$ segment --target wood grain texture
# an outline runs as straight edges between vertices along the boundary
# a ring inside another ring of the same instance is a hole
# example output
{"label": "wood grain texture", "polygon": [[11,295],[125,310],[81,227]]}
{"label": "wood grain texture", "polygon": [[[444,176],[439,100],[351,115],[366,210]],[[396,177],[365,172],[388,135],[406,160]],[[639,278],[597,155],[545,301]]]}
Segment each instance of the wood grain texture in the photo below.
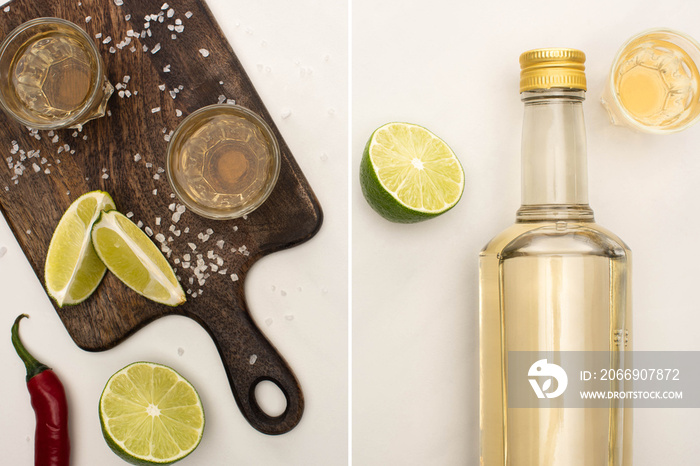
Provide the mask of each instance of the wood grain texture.
{"label": "wood grain texture", "polygon": [[[95,38],[112,85],[122,83],[108,103],[108,116],[87,123],[79,133],[71,129],[37,134],[0,114],[0,149],[7,163],[0,170],[0,207],[40,281],[44,283],[44,260],[53,231],[66,208],[81,194],[98,188],[111,193],[120,211],[133,213],[133,218],[171,249],[169,259],[188,294],[186,304],[175,308],[156,304],[137,295],[108,273],[94,295],[80,305],[55,309],[76,344],[87,351],[101,351],[111,348],[148,323],[164,315],[179,314],[195,319],[210,333],[219,351],[235,398],[246,419],[259,431],[273,435],[287,432],[299,422],[305,405],[300,387],[288,365],[258,329],[248,313],[243,286],[248,269],[261,256],[308,241],[321,227],[322,213],[317,200],[261,100],[205,3],[200,0],[167,0],[175,14],[169,18],[161,0],[126,0],[119,6],[112,0],[59,0],[53,1],[13,0],[8,11],[0,11],[0,34],[4,35],[31,18],[53,16],[73,21]],[[229,98],[263,116],[279,140],[282,157],[280,177],[272,194],[262,206],[245,219],[218,221],[204,219],[186,211],[178,221],[172,210],[179,201],[172,194],[164,172],[168,136],[188,113]],[[287,397],[287,409],[281,416],[269,417],[261,410],[254,397],[255,385],[264,379],[276,383]],[[193,271],[199,258],[206,266],[204,282]],[[139,35],[124,46],[130,30]],[[146,15],[159,15],[164,19],[145,21]],[[185,29],[177,33],[178,18]],[[140,37],[141,31],[150,31],[151,36]]]}

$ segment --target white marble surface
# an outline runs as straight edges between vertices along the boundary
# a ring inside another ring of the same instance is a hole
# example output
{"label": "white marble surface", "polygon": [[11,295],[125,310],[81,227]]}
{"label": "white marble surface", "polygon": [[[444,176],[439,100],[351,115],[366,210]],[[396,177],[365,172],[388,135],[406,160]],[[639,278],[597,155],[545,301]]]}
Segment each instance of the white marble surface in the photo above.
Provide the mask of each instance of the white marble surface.
{"label": "white marble surface", "polygon": [[[700,124],[677,135],[663,137],[640,134],[610,124],[598,100],[616,49],[629,37],[647,28],[665,26],[684,31],[700,39],[700,3],[681,1],[621,1],[459,2],[444,0],[398,2],[394,0],[353,0],[352,56],[353,278],[353,462],[359,466],[478,465],[478,252],[491,237],[513,222],[520,199],[520,146],[522,107],[518,93],[519,54],[531,48],[556,46],[580,48],[587,53],[588,99],[584,105],[588,134],[590,200],[598,222],[623,237],[634,253],[634,330],[636,350],[700,350],[697,335],[700,319],[695,291],[699,277],[697,240],[700,161]],[[446,140],[460,157],[466,171],[466,191],[458,206],[440,218],[416,225],[395,225],[381,219],[365,202],[356,181],[365,140],[377,126],[395,119],[424,125]],[[639,409],[635,415],[635,466],[695,464],[700,454],[698,410]]]}
{"label": "white marble surface", "polygon": [[[20,312],[32,316],[22,324],[22,337],[35,356],[53,367],[65,384],[71,409],[72,465],[79,466],[126,464],[110,451],[102,438],[97,413],[97,403],[104,384],[112,373],[135,360],[150,360],[170,365],[187,377],[200,391],[208,419],[203,440],[197,450],[180,465],[342,465],[347,463],[348,404],[347,331],[347,209],[347,84],[347,3],[310,0],[276,2],[209,0],[208,4],[246,70],[319,199],[326,218],[318,235],[304,245],[268,256],[253,267],[246,282],[246,292],[253,318],[292,366],[306,395],[306,411],[300,424],[290,434],[269,437],[251,428],[241,415],[232,396],[219,356],[209,336],[194,322],[182,317],[168,317],[155,321],[112,350],[100,353],[85,353],[72,342],[4,220],[0,222],[0,328],[6,337],[0,339],[0,438],[1,464],[32,465],[34,418],[24,380],[24,369],[9,341],[9,327]],[[0,152],[8,150],[8,142],[0,145]]]}

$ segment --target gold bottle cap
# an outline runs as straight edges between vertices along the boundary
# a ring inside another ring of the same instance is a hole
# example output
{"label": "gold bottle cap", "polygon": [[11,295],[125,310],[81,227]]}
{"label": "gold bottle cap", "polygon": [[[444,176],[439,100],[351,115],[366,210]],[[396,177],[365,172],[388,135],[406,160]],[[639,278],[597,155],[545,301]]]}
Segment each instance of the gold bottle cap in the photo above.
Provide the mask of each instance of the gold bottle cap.
{"label": "gold bottle cap", "polygon": [[580,50],[568,48],[542,48],[524,52],[519,59],[521,68],[520,81],[520,93],[536,89],[565,88],[586,90],[586,79],[584,70],[585,54]]}

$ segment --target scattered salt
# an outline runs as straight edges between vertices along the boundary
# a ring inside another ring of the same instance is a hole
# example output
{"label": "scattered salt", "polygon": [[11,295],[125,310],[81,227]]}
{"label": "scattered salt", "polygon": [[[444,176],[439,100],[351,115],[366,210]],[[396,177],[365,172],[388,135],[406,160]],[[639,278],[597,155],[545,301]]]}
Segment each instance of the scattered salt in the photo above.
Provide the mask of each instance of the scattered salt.
{"label": "scattered salt", "polygon": [[235,282],[239,280],[239,279],[238,275],[234,273],[230,275],[231,279],[231,280]]}
{"label": "scattered salt", "polygon": [[154,113],[160,112],[161,108],[162,107],[156,107],[151,109],[151,112]]}
{"label": "scattered salt", "polygon": [[154,54],[158,52],[161,48],[161,44],[159,43],[157,43],[153,48],[151,51],[152,54]]}
{"label": "scattered salt", "polygon": [[202,49],[204,48],[200,49],[199,48],[199,53],[204,57],[206,58],[207,57],[211,54],[210,53],[207,49]]}
{"label": "scattered salt", "polygon": [[185,17],[188,19],[192,17],[193,15],[194,14],[190,11],[188,11],[185,13]]}
{"label": "scattered salt", "polygon": [[254,354],[250,356],[249,360],[249,364],[252,365],[257,361],[257,355]]}
{"label": "scattered salt", "polygon": [[86,18],[85,16],[85,22],[88,23],[90,22],[92,18],[91,16],[87,16]]}
{"label": "scattered salt", "polygon": [[150,236],[154,235],[153,234],[153,232],[151,228],[147,226],[146,226],[144,230],[145,230],[146,233]]}

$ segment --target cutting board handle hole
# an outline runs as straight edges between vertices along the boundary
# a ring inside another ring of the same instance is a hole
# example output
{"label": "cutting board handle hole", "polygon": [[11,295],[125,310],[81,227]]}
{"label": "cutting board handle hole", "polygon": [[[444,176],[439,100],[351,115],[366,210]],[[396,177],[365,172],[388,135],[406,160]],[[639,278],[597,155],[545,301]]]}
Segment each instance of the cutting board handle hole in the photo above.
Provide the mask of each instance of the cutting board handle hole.
{"label": "cutting board handle hole", "polygon": [[255,384],[253,392],[254,394],[253,399],[258,406],[266,415],[274,418],[281,416],[286,412],[288,405],[287,397],[279,385],[275,381],[264,379]]}

